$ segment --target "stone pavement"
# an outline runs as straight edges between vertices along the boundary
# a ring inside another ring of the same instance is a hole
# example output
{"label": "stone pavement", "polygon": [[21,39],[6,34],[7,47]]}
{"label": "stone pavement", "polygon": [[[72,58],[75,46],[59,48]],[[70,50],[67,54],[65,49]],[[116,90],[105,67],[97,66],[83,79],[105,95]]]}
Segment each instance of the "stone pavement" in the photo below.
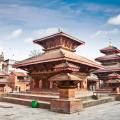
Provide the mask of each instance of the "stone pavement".
{"label": "stone pavement", "polygon": [[0,120],[120,120],[120,102],[116,101],[114,102],[112,102],[87,108],[82,111],[82,112],[71,114],[61,114],[49,111],[49,110],[44,109],[32,108],[20,105],[17,105],[8,103],[4,103],[0,102]]}

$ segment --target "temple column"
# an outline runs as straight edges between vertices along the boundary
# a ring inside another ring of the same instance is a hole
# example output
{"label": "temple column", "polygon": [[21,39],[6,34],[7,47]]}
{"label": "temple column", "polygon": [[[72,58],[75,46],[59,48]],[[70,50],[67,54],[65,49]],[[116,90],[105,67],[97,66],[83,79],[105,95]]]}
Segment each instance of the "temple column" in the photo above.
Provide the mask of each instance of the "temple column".
{"label": "temple column", "polygon": [[54,82],[50,81],[50,89],[54,88],[53,87],[53,83]]}
{"label": "temple column", "polygon": [[116,93],[120,93],[120,88],[118,87],[116,87]]}
{"label": "temple column", "polygon": [[39,89],[42,89],[42,80],[40,80],[39,83]]}
{"label": "temple column", "polygon": [[33,80],[32,87],[34,90],[35,86],[35,80]]}
{"label": "temple column", "polygon": [[78,83],[77,88],[79,92],[80,89],[80,83]]}
{"label": "temple column", "polygon": [[42,80],[42,88],[45,89],[49,89],[50,87],[50,83],[47,78],[43,79]]}

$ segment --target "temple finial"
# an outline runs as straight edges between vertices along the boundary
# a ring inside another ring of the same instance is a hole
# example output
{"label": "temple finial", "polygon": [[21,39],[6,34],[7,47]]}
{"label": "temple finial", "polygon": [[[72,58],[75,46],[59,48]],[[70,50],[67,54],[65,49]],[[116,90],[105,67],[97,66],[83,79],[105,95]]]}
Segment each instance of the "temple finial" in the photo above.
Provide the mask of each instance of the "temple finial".
{"label": "temple finial", "polygon": [[4,55],[3,50],[0,55],[0,60],[4,61]]}
{"label": "temple finial", "polygon": [[58,31],[58,32],[62,32],[62,30],[59,26]]}
{"label": "temple finial", "polygon": [[112,42],[110,40],[109,42],[109,46],[111,47],[112,46]]}

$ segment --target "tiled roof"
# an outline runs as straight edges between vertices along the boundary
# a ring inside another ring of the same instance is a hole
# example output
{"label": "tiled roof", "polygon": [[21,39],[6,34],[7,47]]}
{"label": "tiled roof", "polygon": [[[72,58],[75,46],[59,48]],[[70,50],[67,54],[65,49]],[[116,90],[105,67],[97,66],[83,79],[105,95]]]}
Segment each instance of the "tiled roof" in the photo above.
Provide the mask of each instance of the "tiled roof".
{"label": "tiled roof", "polygon": [[20,77],[21,75],[22,77],[26,76],[23,72],[13,72],[13,74]]}
{"label": "tiled roof", "polygon": [[81,81],[83,80],[78,77],[69,73],[65,73],[63,74],[58,74],[54,76],[49,78],[49,81],[68,81],[66,80],[75,81]]}
{"label": "tiled roof", "polygon": [[30,83],[31,82],[30,79],[22,79],[24,80],[20,80],[20,82]]}
{"label": "tiled roof", "polygon": [[0,84],[4,84],[8,83],[7,79],[0,79]]}
{"label": "tiled roof", "polygon": [[98,77],[96,76],[88,76],[87,79],[89,81],[98,81]]}
{"label": "tiled roof", "polygon": [[109,80],[105,83],[120,83],[120,79],[116,79],[114,80]]}
{"label": "tiled roof", "polygon": [[109,46],[100,50],[102,53],[107,53],[109,51],[116,51],[116,53],[120,53],[120,51],[117,47],[111,46]]}
{"label": "tiled roof", "polygon": [[116,59],[120,60],[120,55],[118,54],[114,54],[110,55],[107,55],[99,57],[94,60],[98,61],[102,61],[109,60],[114,60]]}
{"label": "tiled roof", "polygon": [[41,55],[27,59],[22,61],[15,64],[14,63],[14,67],[20,67],[30,65],[41,63],[50,62],[62,60],[65,60],[74,62],[82,64],[95,68],[101,68],[102,66],[98,64],[97,63],[90,60],[86,58],[75,54],[75,53],[62,49],[57,49],[55,50],[46,52]]}
{"label": "tiled roof", "polygon": [[0,71],[0,77],[8,76],[8,74],[6,72]]}
{"label": "tiled roof", "polygon": [[114,73],[112,73],[107,76],[110,78],[120,78],[120,74]]}
{"label": "tiled roof", "polygon": [[65,62],[66,63],[62,63],[55,66],[54,68],[69,68],[67,67],[71,68],[74,68],[79,69],[79,67],[78,66],[71,63]]}
{"label": "tiled roof", "polygon": [[35,43],[38,43],[39,45],[39,42],[50,39],[51,38],[58,37],[59,36],[63,36],[68,38],[74,41],[75,41],[80,44],[84,44],[85,42],[78,39],[74,37],[63,32],[58,32],[58,33],[48,36],[32,41]]}
{"label": "tiled roof", "polygon": [[111,72],[115,72],[120,71],[120,67],[119,66],[117,67],[105,67],[102,69],[95,70],[93,73],[98,73]]}

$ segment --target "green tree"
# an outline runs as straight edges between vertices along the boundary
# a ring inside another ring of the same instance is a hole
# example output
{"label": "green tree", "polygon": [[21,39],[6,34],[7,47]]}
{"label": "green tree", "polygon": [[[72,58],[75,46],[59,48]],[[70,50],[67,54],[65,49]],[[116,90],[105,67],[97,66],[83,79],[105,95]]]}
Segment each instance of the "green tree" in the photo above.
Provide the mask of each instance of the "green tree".
{"label": "green tree", "polygon": [[39,51],[41,50],[31,50],[29,56],[29,57],[33,57],[43,54]]}

